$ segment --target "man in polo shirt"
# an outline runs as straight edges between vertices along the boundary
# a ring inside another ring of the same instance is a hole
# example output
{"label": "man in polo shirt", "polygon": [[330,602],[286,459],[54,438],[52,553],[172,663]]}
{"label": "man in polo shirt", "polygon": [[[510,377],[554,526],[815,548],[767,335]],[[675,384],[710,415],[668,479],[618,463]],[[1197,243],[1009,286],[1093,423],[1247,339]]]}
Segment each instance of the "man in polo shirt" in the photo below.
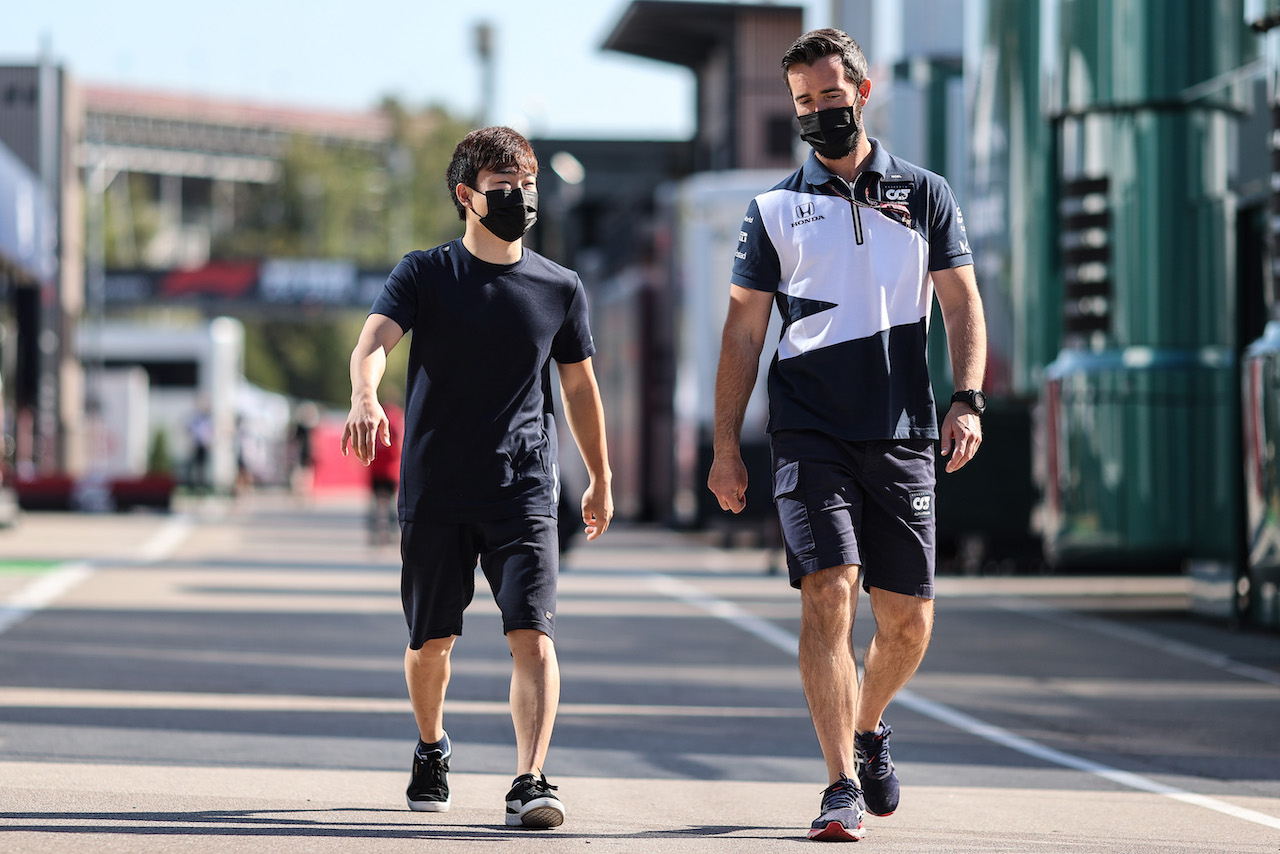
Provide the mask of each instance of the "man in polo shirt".
{"label": "man in polo shirt", "polygon": [[[799,657],[802,681],[828,771],[829,784],[808,836],[818,840],[855,840],[864,835],[863,812],[886,817],[898,806],[898,781],[888,751],[890,729],[881,719],[886,707],[917,669],[930,639],[933,615],[935,439],[951,473],[969,462],[981,444],[982,383],[986,350],[983,313],[962,218],[950,188],[943,178],[891,155],[862,131],[861,114],[872,90],[863,53],[852,37],[826,28],[800,36],[783,57],[782,69],[805,139],[815,149],[801,169],[751,202],[744,219],[733,271],[716,388],[715,455],[707,483],[725,511],[743,511],[748,477],[740,453],[740,433],[774,302],[784,326],[769,373],[769,428],[774,468],[773,494],[782,525],[791,584],[800,590],[802,617]],[[926,360],[927,324],[935,291],[946,328],[956,392],[939,429]],[[851,642],[859,579],[868,592],[876,623],[860,687]]]}

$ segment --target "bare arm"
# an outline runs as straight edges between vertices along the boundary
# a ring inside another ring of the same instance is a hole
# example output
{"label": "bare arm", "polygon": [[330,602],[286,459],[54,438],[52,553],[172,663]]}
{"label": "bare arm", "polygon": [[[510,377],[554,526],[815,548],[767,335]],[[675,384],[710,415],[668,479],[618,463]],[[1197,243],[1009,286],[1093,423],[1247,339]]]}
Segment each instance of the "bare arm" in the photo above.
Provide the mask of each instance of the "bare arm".
{"label": "bare arm", "polygon": [[[987,347],[984,314],[972,264],[931,273],[946,331],[954,381],[956,390],[981,389],[984,377]],[[982,441],[981,419],[965,403],[953,403],[944,418],[941,428],[941,454],[951,456],[946,467],[946,472],[953,472],[964,466],[976,453]]]}
{"label": "bare arm", "polygon": [[557,363],[566,418],[589,474],[590,481],[581,503],[582,516],[588,540],[593,540],[607,530],[614,512],[603,409],[591,360],[588,358],[578,363]]}
{"label": "bare arm", "polygon": [[385,371],[387,354],[394,348],[403,335],[403,331],[395,321],[385,315],[371,314],[366,321],[351,357],[352,406],[341,439],[341,453],[347,456],[349,440],[357,459],[367,466],[374,458],[378,439],[387,447],[391,446],[389,421],[377,398],[377,390]]}
{"label": "bare arm", "polygon": [[742,426],[748,402],[756,380],[760,355],[767,332],[773,297],[770,293],[731,285],[729,309],[722,336],[722,346],[717,375],[715,397],[714,458],[708,478],[708,487],[717,497],[722,508],[736,514],[744,510],[747,473],[741,458],[740,443]]}

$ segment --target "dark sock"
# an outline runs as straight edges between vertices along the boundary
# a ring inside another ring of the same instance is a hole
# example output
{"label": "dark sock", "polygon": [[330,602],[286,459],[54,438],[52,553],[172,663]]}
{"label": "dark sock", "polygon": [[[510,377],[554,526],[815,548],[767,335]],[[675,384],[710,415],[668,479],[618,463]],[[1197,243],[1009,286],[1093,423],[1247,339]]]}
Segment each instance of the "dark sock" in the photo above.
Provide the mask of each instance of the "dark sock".
{"label": "dark sock", "polygon": [[424,758],[430,753],[435,752],[447,757],[451,754],[451,745],[448,736],[446,732],[441,740],[430,744],[424,742],[420,740],[416,749],[417,753]]}

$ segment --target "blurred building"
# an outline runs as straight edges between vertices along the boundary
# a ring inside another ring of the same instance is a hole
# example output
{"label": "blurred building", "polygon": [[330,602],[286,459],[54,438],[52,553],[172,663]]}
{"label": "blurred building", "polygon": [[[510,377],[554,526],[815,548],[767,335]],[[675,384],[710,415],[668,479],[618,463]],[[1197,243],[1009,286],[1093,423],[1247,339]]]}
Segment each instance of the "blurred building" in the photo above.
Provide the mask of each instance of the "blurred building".
{"label": "blurred building", "polygon": [[647,262],[652,252],[655,189],[664,183],[684,177],[693,171],[693,149],[691,141],[531,138],[541,168],[538,180],[540,216],[537,228],[529,234],[529,245],[545,255],[574,268],[585,280],[598,282],[630,266]]}
{"label": "blurred building", "polygon": [[603,44],[604,49],[687,67],[694,72],[696,83],[696,115],[692,165],[696,171],[747,168],[782,168],[792,164],[795,138],[794,119],[784,92],[779,61],[786,49],[802,31],[803,7],[789,5],[685,2],[678,0],[633,0]]}
{"label": "blurred building", "polygon": [[76,165],[82,117],[74,86],[65,71],[45,61],[33,66],[0,66],[0,145],[10,153],[5,158],[15,197],[15,234],[26,247],[35,239],[37,257],[24,264],[25,273],[15,274],[16,265],[9,266],[3,363],[13,412],[8,419],[15,441],[15,461],[19,473],[83,467],[83,375],[70,338],[84,311],[84,258],[82,193]]}
{"label": "blurred building", "polygon": [[[87,375],[75,347],[76,331],[85,321],[100,322],[113,292],[105,265],[108,241],[114,257],[145,273],[129,280],[124,304],[140,305],[159,291],[139,286],[173,271],[207,267],[215,240],[237,227],[237,211],[250,187],[280,180],[282,159],[298,136],[318,145],[365,148],[387,157],[391,123],[384,113],[326,111],[178,94],[78,84],[64,69],[43,63],[0,67],[0,211],[13,216],[0,216],[0,376],[5,381],[6,427],[14,436],[19,474],[84,473],[87,465],[86,412],[97,411],[92,364]],[[152,213],[143,237],[133,225],[135,208]],[[299,285],[289,298],[300,300],[315,289]],[[293,268],[276,272],[274,282],[298,276]],[[111,229],[105,213],[108,205],[121,216]],[[226,272],[212,276],[225,285]]]}
{"label": "blurred building", "polygon": [[295,138],[302,137],[315,144],[363,147],[382,155],[390,139],[390,120],[384,113],[328,111],[192,95],[85,84],[82,88],[84,115],[83,166],[106,169],[105,191],[116,209],[125,212],[144,203],[161,213],[144,244],[135,244],[131,229],[119,229],[114,253],[124,266],[159,268],[190,268],[208,262],[212,242],[236,227],[237,194],[254,185],[274,183],[282,176],[281,162]]}
{"label": "blurred building", "polygon": [[[57,269],[53,241],[53,207],[37,175],[0,142],[0,525],[12,520],[13,501],[3,498],[15,475],[12,466],[16,459],[31,459],[35,435],[36,404],[39,393],[39,338],[35,335],[19,335],[16,318],[20,313],[29,318],[36,315],[44,283],[52,281]],[[25,446],[20,457],[18,453],[16,436],[21,436]]]}

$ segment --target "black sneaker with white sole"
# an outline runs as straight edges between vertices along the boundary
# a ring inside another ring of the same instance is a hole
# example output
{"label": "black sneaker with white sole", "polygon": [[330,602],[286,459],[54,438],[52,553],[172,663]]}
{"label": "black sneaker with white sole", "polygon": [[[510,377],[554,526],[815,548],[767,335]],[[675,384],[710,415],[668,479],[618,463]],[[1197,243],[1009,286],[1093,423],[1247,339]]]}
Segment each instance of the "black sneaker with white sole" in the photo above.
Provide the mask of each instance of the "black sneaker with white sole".
{"label": "black sneaker with white sole", "polygon": [[450,807],[450,796],[447,778],[451,750],[446,737],[443,741],[445,749],[429,749],[427,745],[420,741],[415,749],[410,782],[406,792],[406,796],[409,808],[415,811],[438,812],[448,811]]}
{"label": "black sneaker with white sole", "polygon": [[506,825],[530,828],[550,828],[560,826],[565,820],[565,807],[553,792],[558,788],[547,783],[545,775],[524,774],[514,779],[512,787],[506,796]]}

